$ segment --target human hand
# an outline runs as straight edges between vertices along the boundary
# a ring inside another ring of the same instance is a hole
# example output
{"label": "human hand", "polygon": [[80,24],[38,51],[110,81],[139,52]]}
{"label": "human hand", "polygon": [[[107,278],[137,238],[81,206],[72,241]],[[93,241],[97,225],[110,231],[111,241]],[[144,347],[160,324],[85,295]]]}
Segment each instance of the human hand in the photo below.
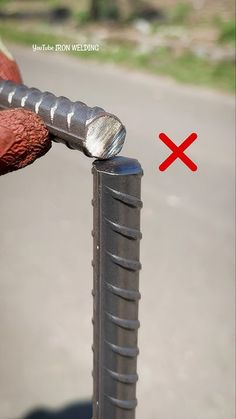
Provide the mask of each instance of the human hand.
{"label": "human hand", "polygon": [[[38,158],[44,155],[51,147],[51,141],[49,133],[44,123],[38,115],[31,111],[19,108],[11,109],[0,111],[0,175],[22,168],[32,163]],[[21,75],[18,67],[13,58],[0,40],[0,79],[6,80],[10,80],[16,83],[22,83]]]}

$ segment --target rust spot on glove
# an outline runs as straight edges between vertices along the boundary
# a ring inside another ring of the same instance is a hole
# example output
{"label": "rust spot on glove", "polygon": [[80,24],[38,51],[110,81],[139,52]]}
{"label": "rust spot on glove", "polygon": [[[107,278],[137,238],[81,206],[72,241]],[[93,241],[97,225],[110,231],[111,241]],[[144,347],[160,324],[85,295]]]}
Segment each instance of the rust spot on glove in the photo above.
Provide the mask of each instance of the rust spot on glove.
{"label": "rust spot on glove", "polygon": [[34,162],[38,158],[44,155],[51,147],[51,140],[47,129],[40,117],[33,112],[25,109],[16,108],[2,111],[0,113],[0,175],[22,168]]}

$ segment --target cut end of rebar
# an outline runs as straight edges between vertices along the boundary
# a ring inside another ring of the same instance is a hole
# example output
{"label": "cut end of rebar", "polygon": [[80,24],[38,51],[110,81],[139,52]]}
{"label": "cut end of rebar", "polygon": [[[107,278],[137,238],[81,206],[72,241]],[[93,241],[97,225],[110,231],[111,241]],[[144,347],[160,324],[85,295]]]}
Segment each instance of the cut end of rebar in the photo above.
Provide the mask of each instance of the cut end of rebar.
{"label": "cut end of rebar", "polygon": [[126,134],[125,128],[119,119],[112,115],[107,114],[98,117],[91,121],[88,126],[85,144],[87,153],[92,157],[100,159],[108,159],[118,154],[121,150],[123,146]]}

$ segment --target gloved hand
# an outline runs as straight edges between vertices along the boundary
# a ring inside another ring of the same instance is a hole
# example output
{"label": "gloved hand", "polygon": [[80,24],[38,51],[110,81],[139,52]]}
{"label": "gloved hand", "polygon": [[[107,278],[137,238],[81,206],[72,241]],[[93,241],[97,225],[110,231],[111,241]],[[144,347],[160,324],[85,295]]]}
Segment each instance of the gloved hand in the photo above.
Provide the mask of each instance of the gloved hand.
{"label": "gloved hand", "polygon": [[[38,158],[44,155],[51,147],[51,140],[47,129],[44,123],[38,115],[31,111],[19,108],[11,109],[0,111],[0,175],[22,168],[32,163]],[[21,75],[18,67],[13,58],[0,40],[0,79],[6,80],[10,80],[16,83],[22,83]]]}

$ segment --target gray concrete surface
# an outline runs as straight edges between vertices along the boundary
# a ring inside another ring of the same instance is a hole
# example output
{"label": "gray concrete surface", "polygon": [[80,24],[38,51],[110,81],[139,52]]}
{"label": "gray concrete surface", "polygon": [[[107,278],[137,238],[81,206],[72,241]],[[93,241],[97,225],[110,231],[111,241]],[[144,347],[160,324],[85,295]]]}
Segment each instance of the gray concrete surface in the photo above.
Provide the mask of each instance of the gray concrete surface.
{"label": "gray concrete surface", "polygon": [[[94,105],[99,105],[117,114],[126,124],[128,131],[127,141],[122,154],[138,158],[144,167],[142,227],[143,235],[141,256],[142,260],[140,317],[141,323],[139,338],[140,351],[137,419],[234,419],[234,156],[234,102],[232,97],[191,87],[180,86],[171,81],[69,58],[59,54],[33,53],[30,49],[12,48],[20,64],[25,83]],[[0,232],[0,419],[22,419],[26,413],[37,406],[56,408],[91,396],[92,390],[92,327],[91,323],[92,307],[92,240],[90,233],[92,226],[92,178],[90,172],[91,160],[58,144],[54,144],[47,156],[27,169],[1,177]],[[170,152],[156,137],[162,130],[179,144],[191,131],[197,131],[199,138],[186,153],[200,166],[196,173],[191,172],[178,160],[164,173],[158,172],[158,165]]]}

